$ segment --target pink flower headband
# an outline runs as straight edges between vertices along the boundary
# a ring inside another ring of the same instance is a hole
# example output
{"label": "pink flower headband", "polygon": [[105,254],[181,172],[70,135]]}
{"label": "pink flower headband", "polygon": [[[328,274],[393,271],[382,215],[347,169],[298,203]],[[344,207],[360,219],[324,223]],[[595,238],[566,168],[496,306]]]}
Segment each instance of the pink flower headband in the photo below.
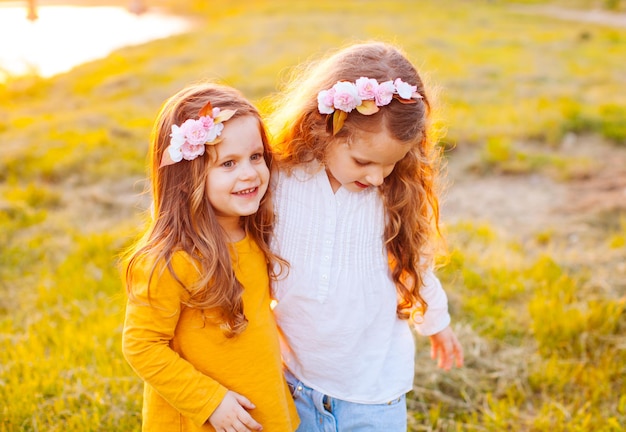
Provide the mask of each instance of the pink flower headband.
{"label": "pink flower headband", "polygon": [[221,134],[224,127],[223,122],[229,119],[235,114],[236,110],[220,110],[220,108],[213,108],[210,102],[208,102],[199,112],[199,120],[188,119],[180,125],[172,125],[171,140],[169,145],[164,152],[161,160],[160,167],[170,165],[179,162],[183,159],[188,160],[193,160],[204,154],[206,145],[213,145],[217,144],[216,140]]}
{"label": "pink flower headband", "polygon": [[333,135],[340,131],[349,112],[356,108],[358,112],[364,115],[371,115],[379,111],[379,107],[388,105],[394,98],[403,103],[408,104],[416,103],[416,99],[424,98],[417,91],[417,86],[412,86],[398,78],[394,81],[389,80],[379,84],[376,79],[361,77],[355,83],[344,81],[338,81],[332,88],[318,92],[318,109],[321,114],[333,114]]}

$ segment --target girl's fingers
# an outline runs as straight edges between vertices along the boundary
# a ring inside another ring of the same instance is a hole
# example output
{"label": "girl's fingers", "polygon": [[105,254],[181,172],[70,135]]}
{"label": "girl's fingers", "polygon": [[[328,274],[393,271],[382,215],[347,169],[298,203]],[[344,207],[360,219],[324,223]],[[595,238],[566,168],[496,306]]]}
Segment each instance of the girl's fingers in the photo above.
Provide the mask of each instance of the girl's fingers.
{"label": "girl's fingers", "polygon": [[243,431],[247,431],[251,430],[254,431],[260,431],[263,429],[261,424],[256,421],[248,412],[243,412],[238,418],[241,425]]}
{"label": "girl's fingers", "polygon": [[250,430],[255,431],[260,431],[263,429],[261,424],[256,421],[250,416],[246,416],[249,418],[242,420],[242,426],[246,429],[242,429],[246,431]]}
{"label": "girl's fingers", "polygon": [[254,404],[247,398],[244,396],[240,394],[235,394],[237,401],[240,405],[246,409],[252,409],[256,408]]}
{"label": "girl's fingers", "polygon": [[251,429],[246,426],[242,421],[238,421],[232,425],[232,431],[239,432],[249,432],[257,429]]}

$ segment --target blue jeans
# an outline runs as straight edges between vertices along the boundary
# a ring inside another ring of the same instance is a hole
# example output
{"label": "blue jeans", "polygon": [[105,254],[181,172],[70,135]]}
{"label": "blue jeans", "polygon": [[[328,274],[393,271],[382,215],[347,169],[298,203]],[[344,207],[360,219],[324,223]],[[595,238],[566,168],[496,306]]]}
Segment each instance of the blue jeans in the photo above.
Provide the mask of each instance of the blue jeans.
{"label": "blue jeans", "polygon": [[383,404],[363,404],[349,402],[327,396],[303,384],[286,369],[285,376],[295,402],[301,422],[296,432],[407,432],[407,412],[405,395]]}

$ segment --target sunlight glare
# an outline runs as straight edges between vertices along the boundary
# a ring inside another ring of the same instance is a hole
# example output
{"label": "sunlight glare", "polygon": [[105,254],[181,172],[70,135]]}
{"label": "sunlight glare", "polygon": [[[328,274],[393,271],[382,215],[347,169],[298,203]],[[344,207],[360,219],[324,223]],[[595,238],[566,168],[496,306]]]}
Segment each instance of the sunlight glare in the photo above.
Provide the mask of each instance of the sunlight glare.
{"label": "sunlight glare", "polygon": [[41,6],[37,9],[38,19],[34,22],[27,20],[27,9],[23,6],[19,7],[15,6],[7,7],[0,6],[0,55],[0,82],[3,75],[11,76],[35,73],[43,77],[48,77],[66,71],[79,64],[108,56],[113,50],[126,46],[139,44],[187,31],[191,26],[191,22],[183,18],[152,11],[139,15],[135,15],[120,7]]}

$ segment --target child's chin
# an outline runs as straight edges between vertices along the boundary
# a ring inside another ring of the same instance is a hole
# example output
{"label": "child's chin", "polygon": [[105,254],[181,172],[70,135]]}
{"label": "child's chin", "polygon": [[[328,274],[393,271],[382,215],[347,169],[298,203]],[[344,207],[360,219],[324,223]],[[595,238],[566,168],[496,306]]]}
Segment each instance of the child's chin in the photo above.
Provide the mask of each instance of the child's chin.
{"label": "child's chin", "polygon": [[241,217],[248,216],[252,215],[258,212],[260,206],[255,207],[257,208],[252,208],[241,211],[240,214]]}

